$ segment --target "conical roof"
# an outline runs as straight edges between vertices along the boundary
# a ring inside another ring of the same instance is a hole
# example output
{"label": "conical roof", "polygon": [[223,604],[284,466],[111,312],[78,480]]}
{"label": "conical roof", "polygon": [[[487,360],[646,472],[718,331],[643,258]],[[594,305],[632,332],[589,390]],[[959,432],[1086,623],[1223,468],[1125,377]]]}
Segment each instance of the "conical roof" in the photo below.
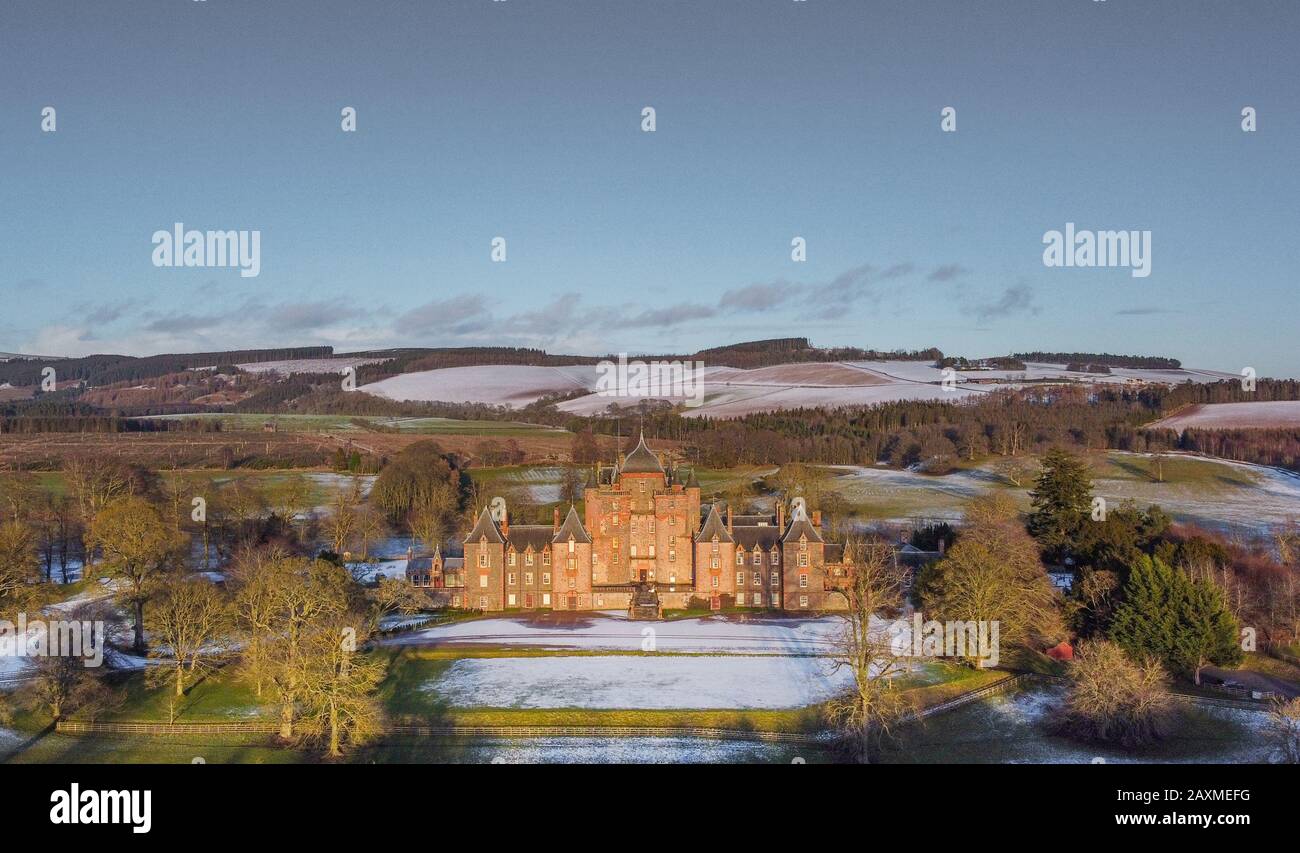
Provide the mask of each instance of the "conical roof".
{"label": "conical roof", "polygon": [[664,474],[664,470],[658,459],[645,443],[644,435],[642,431],[637,447],[628,455],[620,469],[620,474],[632,474],[653,473]]}

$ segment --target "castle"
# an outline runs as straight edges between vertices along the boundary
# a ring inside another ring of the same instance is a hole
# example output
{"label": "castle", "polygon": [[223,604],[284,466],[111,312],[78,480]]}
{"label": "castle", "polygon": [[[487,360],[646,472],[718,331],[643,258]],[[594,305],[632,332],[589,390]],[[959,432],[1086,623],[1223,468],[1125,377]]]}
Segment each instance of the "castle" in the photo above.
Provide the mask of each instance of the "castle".
{"label": "castle", "polygon": [[664,609],[747,607],[799,612],[844,609],[846,599],[834,589],[845,576],[842,546],[824,541],[819,512],[807,512],[802,499],[777,504],[775,515],[736,515],[715,503],[702,510],[700,488],[692,470],[688,477],[649,450],[642,435],[635,449],[615,466],[593,468],[584,491],[585,519],[571,505],[564,519],[556,508],[552,525],[511,524],[504,500],[496,497],[478,516],[473,529],[464,537],[464,556],[444,555],[440,548],[430,557],[409,560],[406,573],[411,584],[429,589],[432,599],[441,606],[490,611],[529,610],[627,610],[635,615],[656,616]]}

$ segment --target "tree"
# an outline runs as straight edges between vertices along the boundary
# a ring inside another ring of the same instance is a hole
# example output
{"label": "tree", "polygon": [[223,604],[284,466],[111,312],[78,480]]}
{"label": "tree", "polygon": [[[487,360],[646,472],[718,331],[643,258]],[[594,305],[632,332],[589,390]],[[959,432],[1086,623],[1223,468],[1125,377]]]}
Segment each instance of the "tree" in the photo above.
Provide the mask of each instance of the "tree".
{"label": "tree", "polygon": [[1167,680],[1163,669],[1155,658],[1144,658],[1137,662],[1132,661],[1117,644],[1104,640],[1081,642],[1068,669],[1069,689],[1056,728],[1064,735],[1132,747],[1147,745],[1162,736],[1168,713]]}
{"label": "tree", "polygon": [[100,550],[107,575],[120,583],[119,597],[134,610],[134,649],[137,654],[145,654],[144,625],[144,605],[152,598],[170,570],[178,548],[178,539],[152,503],[140,497],[129,496],[114,499],[94,516],[88,534],[89,542]]}
{"label": "tree", "polygon": [[408,514],[407,522],[412,534],[424,543],[425,547],[431,549],[440,543],[454,524],[458,507],[458,496],[448,483],[434,483],[426,494],[419,497]]}
{"label": "tree", "polygon": [[382,470],[372,488],[370,501],[385,513],[393,524],[404,522],[412,510],[433,496],[434,491],[448,484],[459,493],[460,473],[450,465],[438,444],[432,441],[424,440],[410,445]]}
{"label": "tree", "polygon": [[1236,665],[1242,658],[1237,623],[1225,607],[1221,592],[1209,581],[1192,579],[1157,558],[1142,555],[1131,568],[1124,590],[1124,601],[1116,611],[1108,635],[1136,660],[1151,655],[1174,669],[1192,676],[1199,685],[1201,669],[1207,664]]}
{"label": "tree", "polygon": [[84,659],[74,655],[46,655],[32,658],[32,678],[30,684],[31,695],[46,709],[56,723],[69,714],[78,711],[92,715],[110,705],[115,697],[93,669],[87,667]]}
{"label": "tree", "polygon": [[1280,754],[1284,763],[1293,764],[1300,764],[1300,697],[1286,699],[1275,699],[1271,712],[1271,718],[1273,725],[1273,736],[1278,745]]}
{"label": "tree", "polygon": [[268,632],[261,640],[261,670],[273,689],[280,707],[280,737],[287,740],[293,738],[308,686],[306,668],[309,662],[307,653],[313,627],[348,611],[353,602],[353,581],[345,569],[325,561],[290,557],[268,561],[261,566]]}
{"label": "tree", "polygon": [[33,584],[37,581],[40,570],[39,558],[36,549],[35,533],[29,525],[15,518],[0,524],[0,616],[8,615],[25,607],[31,595]]}
{"label": "tree", "polygon": [[1078,530],[1091,517],[1092,483],[1088,467],[1083,460],[1061,449],[1051,449],[1044,456],[1035,487],[1030,493],[1033,509],[1029,517],[1028,530],[1051,558],[1058,559],[1072,552]]}
{"label": "tree", "polygon": [[331,497],[330,510],[324,522],[324,531],[333,553],[342,554],[359,534],[361,494],[359,481],[354,478],[348,487],[340,486],[335,489]]}
{"label": "tree", "polygon": [[213,646],[225,638],[229,624],[230,611],[217,586],[205,577],[171,578],[163,585],[146,621],[150,632],[164,648],[150,653],[169,661],[166,666],[151,667],[146,673],[156,679],[174,679],[174,696],[184,696],[187,673],[192,676],[205,665],[209,655],[214,654]]}
{"label": "tree", "polygon": [[337,614],[312,625],[304,645],[302,680],[306,729],[324,739],[329,757],[340,757],[344,743],[360,744],[382,730],[383,710],[374,695],[386,672],[386,662],[378,657],[364,655],[357,649],[370,637],[359,614]]}
{"label": "tree", "polygon": [[428,607],[430,602],[426,592],[401,579],[385,577],[380,580],[375,588],[369,592],[369,597],[375,608],[379,618],[393,613],[410,614],[419,612]]}
{"label": "tree", "polygon": [[594,434],[590,426],[574,434],[571,451],[572,461],[577,465],[590,465],[598,461],[600,457],[599,448]]}
{"label": "tree", "polygon": [[827,706],[828,716],[842,734],[842,743],[851,757],[859,763],[869,763],[908,708],[901,692],[893,688],[891,679],[907,671],[908,661],[896,650],[893,638],[872,623],[873,615],[887,616],[899,612],[903,604],[904,574],[895,562],[891,549],[881,543],[851,541],[845,544],[845,561],[850,564],[844,586],[837,591],[846,601],[846,609],[840,613],[842,624],[831,651],[834,671],[847,670],[853,677],[852,689],[830,701]]}
{"label": "tree", "polygon": [[360,557],[364,560],[368,558],[370,544],[384,535],[388,528],[384,517],[382,513],[368,506],[364,506],[357,513],[357,535],[360,540],[361,550]]}
{"label": "tree", "polygon": [[998,623],[1000,644],[1036,643],[1045,638],[1055,639],[1061,632],[1060,614],[1056,595],[1040,561],[1037,545],[995,500],[974,502],[967,514],[971,524],[941,559],[922,572],[917,581],[918,598],[929,619]]}

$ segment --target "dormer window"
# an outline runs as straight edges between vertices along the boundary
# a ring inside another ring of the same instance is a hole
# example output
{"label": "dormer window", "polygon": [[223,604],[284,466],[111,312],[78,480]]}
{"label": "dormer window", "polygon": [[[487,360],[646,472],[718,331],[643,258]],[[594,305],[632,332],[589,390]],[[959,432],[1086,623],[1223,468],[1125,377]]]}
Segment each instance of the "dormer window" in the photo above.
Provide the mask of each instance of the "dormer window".
{"label": "dormer window", "polygon": [[568,552],[571,554],[575,552],[575,539],[572,533],[568,539]]}

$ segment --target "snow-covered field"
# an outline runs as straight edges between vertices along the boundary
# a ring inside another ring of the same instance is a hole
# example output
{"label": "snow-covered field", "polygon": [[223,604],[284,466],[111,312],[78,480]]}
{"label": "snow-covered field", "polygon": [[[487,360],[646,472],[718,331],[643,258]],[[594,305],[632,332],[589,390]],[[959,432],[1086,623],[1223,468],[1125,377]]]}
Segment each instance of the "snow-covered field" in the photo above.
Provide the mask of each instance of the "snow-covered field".
{"label": "snow-covered field", "polygon": [[580,620],[558,624],[534,620],[527,617],[478,619],[438,626],[386,639],[385,643],[399,645],[444,644],[480,644],[530,646],[564,649],[643,650],[647,639],[653,639],[653,650],[663,652],[724,653],[783,655],[815,655],[828,653],[842,621],[835,617],[812,619],[782,619],[766,618],[743,621],[738,617],[720,616],[654,622],[632,621],[615,612],[585,614]]}
{"label": "snow-covered field", "polygon": [[446,760],[452,763],[561,764],[569,763],[610,764],[790,763],[796,759],[809,763],[826,759],[821,750],[801,745],[691,738],[638,737],[626,738],[591,737],[554,737],[550,738],[481,738],[451,753]]}
{"label": "snow-covered field", "polygon": [[1161,428],[1182,431],[1189,428],[1208,429],[1245,429],[1290,428],[1300,426],[1300,401],[1263,401],[1257,402],[1202,404],[1191,406],[1171,416],[1151,424],[1150,428]]}
{"label": "snow-covered field", "polygon": [[[900,400],[962,400],[990,392],[995,386],[974,381],[995,379],[1011,387],[1043,380],[1075,380],[1102,383],[1216,381],[1233,375],[1191,370],[1140,370],[1114,369],[1111,374],[1086,374],[1066,370],[1064,365],[1028,364],[1025,371],[957,371],[955,388],[942,388],[945,372],[928,362],[885,360],[858,362],[828,362],[783,364],[748,370],[718,366],[704,367],[704,405],[685,410],[688,416],[735,417],[756,412],[808,406],[867,405]],[[551,367],[516,365],[486,365],[440,369],[404,374],[364,386],[362,390],[396,400],[470,402],[523,406],[551,392],[595,391],[598,373],[594,365]],[[635,399],[591,393],[560,404],[562,410],[580,414],[596,413],[611,404],[628,405]],[[666,397],[673,402],[682,402],[682,397]]]}
{"label": "snow-covered field", "polygon": [[596,377],[595,365],[580,365],[556,367],[517,365],[484,365],[480,366],[447,368],[402,374],[362,386],[359,390],[395,400],[461,402],[473,402],[499,405],[524,406],[549,393],[595,389]]}
{"label": "snow-covered field", "polygon": [[797,708],[822,701],[847,688],[853,679],[848,672],[833,673],[826,658],[771,655],[671,656],[666,655],[503,658],[475,658],[458,660],[437,680],[424,686],[455,707],[684,709],[691,708],[766,709]]}

